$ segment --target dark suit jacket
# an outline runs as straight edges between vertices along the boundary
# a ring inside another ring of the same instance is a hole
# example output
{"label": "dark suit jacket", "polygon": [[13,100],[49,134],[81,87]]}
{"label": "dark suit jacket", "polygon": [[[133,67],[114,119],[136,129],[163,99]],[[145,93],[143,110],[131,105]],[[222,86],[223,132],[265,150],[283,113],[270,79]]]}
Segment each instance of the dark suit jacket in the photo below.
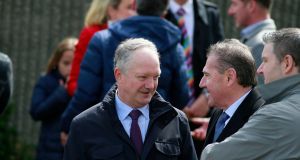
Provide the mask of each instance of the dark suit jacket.
{"label": "dark suit jacket", "polygon": [[114,86],[108,93],[102,102],[86,110],[74,118],[72,122],[68,141],[65,147],[64,160],[108,159],[112,160],[116,159],[117,160],[152,160],[175,159],[196,160],[197,158],[196,154],[190,133],[190,130],[187,119],[183,112],[171,106],[168,102],[164,101],[158,93],[155,94],[149,104],[150,120],[142,152],[140,159],[137,155],[132,144],[119,119],[115,107],[115,98],[116,86]]}
{"label": "dark suit jacket", "polygon": [[[216,141],[221,142],[222,141],[236,132],[246,123],[251,115],[260,107],[265,103],[264,99],[262,98],[260,94],[256,89],[252,89],[252,90],[247,96],[237,109],[229,121]],[[223,111],[220,109],[216,109],[213,113],[209,122],[206,139],[204,145],[204,147],[213,142],[214,133],[216,124],[218,119],[222,113]]]}
{"label": "dark suit jacket", "polygon": [[[209,46],[215,43],[224,39],[224,35],[223,26],[221,22],[218,9],[216,5],[212,3],[201,0],[193,0],[195,20],[194,27],[193,51],[192,59],[194,74],[194,82],[195,96],[198,96],[201,92],[201,88],[199,88],[199,83],[203,75],[202,70],[205,65],[207,57],[206,58],[206,53]],[[169,10],[165,18],[170,21],[177,26],[177,21],[173,13]]]}

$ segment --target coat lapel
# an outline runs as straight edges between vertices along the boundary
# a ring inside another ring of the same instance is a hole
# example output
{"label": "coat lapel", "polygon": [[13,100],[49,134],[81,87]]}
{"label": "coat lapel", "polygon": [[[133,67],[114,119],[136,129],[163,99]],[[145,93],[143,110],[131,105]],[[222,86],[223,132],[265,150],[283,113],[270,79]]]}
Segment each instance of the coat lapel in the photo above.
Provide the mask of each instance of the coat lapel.
{"label": "coat lapel", "polygon": [[205,146],[213,142],[213,139],[215,130],[215,126],[217,122],[218,119],[222,113],[222,110],[220,109],[215,109],[215,110],[212,117],[211,118],[209,123],[209,127],[207,131],[207,137],[205,141],[204,146]]}
{"label": "coat lapel", "polygon": [[[165,103],[161,103],[161,101],[158,101],[154,100],[149,104],[150,114],[150,120],[149,125],[147,131],[146,137],[143,148],[141,159],[146,159],[146,157],[152,157],[148,155],[151,150],[151,149],[155,147],[155,142],[164,128],[173,118],[177,116],[178,113],[172,108],[170,107]],[[155,100],[158,96],[159,95],[154,95]]]}
{"label": "coat lapel", "polygon": [[237,109],[226,126],[225,127],[217,140],[218,142],[222,141],[226,138],[230,136],[236,132],[247,122],[249,118],[263,103],[257,103],[257,101],[262,100],[262,99],[258,92],[254,89],[253,89],[247,96]]}

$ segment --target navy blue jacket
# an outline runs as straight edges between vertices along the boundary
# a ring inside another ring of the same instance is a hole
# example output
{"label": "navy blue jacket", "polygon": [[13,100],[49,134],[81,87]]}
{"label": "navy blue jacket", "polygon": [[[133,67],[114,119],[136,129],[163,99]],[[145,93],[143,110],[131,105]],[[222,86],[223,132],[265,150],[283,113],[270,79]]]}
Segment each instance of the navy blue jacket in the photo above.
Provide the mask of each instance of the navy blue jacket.
{"label": "navy blue jacket", "polygon": [[115,50],[120,43],[126,39],[131,38],[144,38],[153,42],[157,47],[160,54],[161,67],[162,73],[158,85],[158,91],[162,96],[162,97],[171,102],[171,104],[180,109],[185,106],[188,100],[188,90],[186,74],[186,66],[184,65],[183,50],[179,43],[181,37],[180,30],[175,26],[169,22],[159,17],[145,16],[135,16],[125,20],[117,22],[110,26],[108,30],[101,31],[96,33],[91,40],[84,58],[81,65],[78,83],[78,87],[71,101],[62,118],[62,129],[64,132],[68,132],[71,121],[76,115],[95,104],[101,101],[107,92],[115,82],[113,71],[113,61]]}
{"label": "navy blue jacket", "polygon": [[70,99],[65,88],[59,84],[59,81],[63,79],[61,75],[56,70],[40,77],[35,86],[33,92],[30,112],[31,116],[34,120],[42,122],[41,127],[38,147],[37,150],[37,160],[61,160],[63,152],[63,147],[60,142],[60,120],[61,116],[67,105]]}
{"label": "navy blue jacket", "polygon": [[173,107],[167,102],[156,92],[149,104],[149,116],[150,120],[145,139],[142,152],[140,157],[137,156],[134,146],[119,119],[115,105],[116,86],[114,85],[102,102],[88,109],[75,117],[72,123],[68,141],[65,148],[64,160],[96,160],[100,159],[119,160],[191,160],[197,160],[197,158],[190,132],[188,121],[183,112]]}

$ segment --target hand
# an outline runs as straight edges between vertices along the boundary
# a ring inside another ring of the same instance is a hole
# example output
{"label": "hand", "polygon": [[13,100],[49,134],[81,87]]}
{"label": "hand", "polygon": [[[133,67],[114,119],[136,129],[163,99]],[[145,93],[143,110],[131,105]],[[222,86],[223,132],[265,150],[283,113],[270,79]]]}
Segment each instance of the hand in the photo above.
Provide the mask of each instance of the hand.
{"label": "hand", "polygon": [[194,139],[205,140],[208,126],[210,118],[192,118],[191,121],[197,125],[201,126],[200,127],[191,132],[192,137],[196,138]]}
{"label": "hand", "polygon": [[66,145],[68,137],[68,134],[64,132],[61,132],[60,135],[61,143],[64,147]]}
{"label": "hand", "polygon": [[67,82],[63,82],[65,81],[61,79],[59,80],[59,84],[65,88],[66,90],[67,88]]}

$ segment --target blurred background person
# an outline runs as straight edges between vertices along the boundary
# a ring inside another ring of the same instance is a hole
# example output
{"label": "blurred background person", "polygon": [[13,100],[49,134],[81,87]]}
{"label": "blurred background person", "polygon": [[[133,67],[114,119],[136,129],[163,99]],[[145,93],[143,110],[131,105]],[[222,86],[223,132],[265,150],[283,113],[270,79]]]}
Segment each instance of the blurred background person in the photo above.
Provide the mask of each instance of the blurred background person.
{"label": "blurred background person", "polygon": [[206,116],[209,110],[206,97],[202,94],[202,88],[199,88],[199,84],[200,80],[203,75],[202,70],[205,64],[206,60],[206,56],[207,50],[209,46],[215,43],[224,39],[223,25],[222,25],[218,7],[214,4],[210,2],[203,0],[170,0],[170,5],[166,17],[166,19],[170,21],[181,29],[182,33],[181,42],[185,50],[185,62],[188,67],[187,71],[189,80],[188,83],[190,91],[190,99],[189,103],[185,109],[185,113],[190,117],[201,116]]}
{"label": "blurred background person", "polygon": [[93,0],[88,10],[85,18],[84,25],[85,26],[82,30],[80,34],[78,43],[75,48],[75,53],[70,74],[70,77],[67,84],[69,96],[73,96],[75,91],[77,87],[77,82],[79,74],[80,65],[85,53],[90,40],[95,33],[100,30],[107,29],[108,25],[118,20],[126,18],[135,14],[135,10],[133,9],[134,5],[133,0]]}
{"label": "blurred background person", "polygon": [[0,52],[0,115],[4,110],[5,108],[8,103],[12,93],[13,83],[13,76],[12,63],[9,57],[5,54]]}
{"label": "blurred background person", "polygon": [[[263,40],[262,38],[265,33],[272,32],[276,30],[276,26],[273,19],[271,19],[270,11],[272,0],[231,0],[231,3],[228,9],[228,15],[233,17],[236,27],[241,30],[240,35],[240,39],[242,43],[246,44],[250,48],[256,64],[257,69],[262,62],[261,57],[264,46]],[[263,78],[261,75],[257,75],[258,79],[258,84],[263,84]]]}
{"label": "blurred background person", "polygon": [[[202,117],[209,116],[210,110],[208,106],[207,98],[205,95],[205,90],[199,87],[200,80],[203,75],[202,70],[206,62],[207,57],[206,56],[208,47],[215,43],[224,39],[224,32],[222,22],[220,16],[218,7],[213,3],[203,0],[170,0],[170,3],[166,18],[168,20],[179,27],[182,32],[181,37],[181,43],[185,51],[185,62],[188,68],[187,70],[189,91],[189,102],[183,110],[189,118],[196,117]],[[196,148],[201,148],[203,144],[203,141],[195,140],[194,142]],[[192,129],[193,129],[199,126],[192,123],[189,123]],[[195,150],[200,154],[201,153],[199,150]]]}
{"label": "blurred background person", "polygon": [[74,49],[77,42],[77,38],[66,38],[58,44],[57,48],[54,51],[50,58],[46,69],[46,73],[41,76],[37,82],[34,88],[32,98],[30,113],[31,117],[36,121],[42,121],[36,159],[39,160],[62,160],[63,152],[63,147],[60,141],[60,119],[63,112],[67,106],[70,98],[68,95],[66,88],[66,81],[69,75],[74,54]]}
{"label": "blurred background person", "polygon": [[[78,44],[76,46],[75,52],[75,56],[73,61],[70,75],[70,79],[68,81],[68,91],[69,95],[73,96],[77,88],[77,83],[79,75],[80,67],[82,61],[87,49],[89,42],[94,34],[99,31],[106,29],[116,21],[132,16],[136,14],[135,9],[135,0],[93,0],[93,1],[87,13],[85,20],[85,25],[86,27],[82,30],[80,35]],[[61,136],[62,143],[65,144],[67,139],[67,133],[62,131]],[[64,127],[64,120],[62,124]]]}

